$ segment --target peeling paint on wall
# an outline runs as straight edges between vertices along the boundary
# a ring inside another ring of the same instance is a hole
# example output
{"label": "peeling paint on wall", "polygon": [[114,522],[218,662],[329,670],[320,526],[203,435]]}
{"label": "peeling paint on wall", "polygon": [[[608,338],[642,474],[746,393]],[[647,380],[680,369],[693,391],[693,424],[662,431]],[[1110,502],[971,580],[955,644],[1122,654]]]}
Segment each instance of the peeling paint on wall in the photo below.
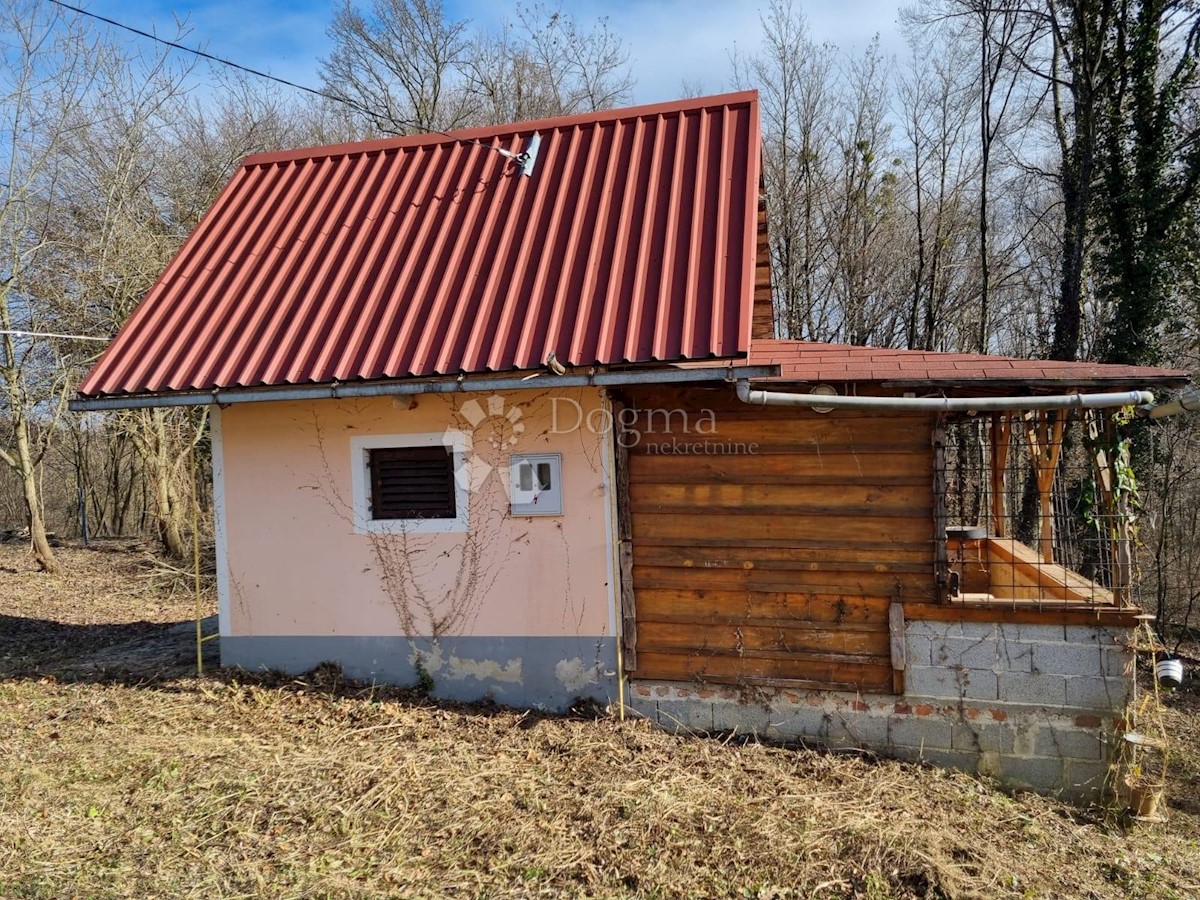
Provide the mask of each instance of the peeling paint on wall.
{"label": "peeling paint on wall", "polygon": [[523,661],[519,658],[512,658],[503,663],[497,660],[465,658],[454,655],[444,656],[441,645],[433,640],[426,649],[410,643],[411,651],[408,657],[408,663],[415,668],[419,662],[431,676],[438,675],[448,680],[460,681],[472,678],[482,681],[488,680],[510,684],[521,684],[523,677]]}
{"label": "peeling paint on wall", "polygon": [[[506,638],[502,637],[413,637],[347,636],[231,637],[222,641],[221,652],[227,664],[253,670],[262,667],[303,674],[324,661],[340,662],[346,677],[371,682],[411,686],[421,681],[421,670],[432,677],[433,685],[423,684],[433,696],[464,701],[487,699],[506,706],[566,711],[582,696],[605,704],[614,702],[620,693],[616,677],[617,639],[603,636]],[[572,687],[568,688],[558,676],[563,674]]]}
{"label": "peeling paint on wall", "polygon": [[467,659],[451,656],[449,660],[449,671],[447,677],[453,680],[462,680],[468,678],[475,678],[479,680],[490,680],[505,683],[518,684],[522,683],[522,659],[511,659],[502,665],[499,661],[486,659],[482,660]]}
{"label": "peeling paint on wall", "polygon": [[428,651],[410,642],[411,651],[408,657],[408,664],[415,669],[419,662],[426,672],[433,675],[439,672],[444,664],[440,645],[435,641],[430,644]]}
{"label": "peeling paint on wall", "polygon": [[600,683],[600,668],[598,664],[585,668],[584,660],[579,657],[570,659],[560,660],[555,667],[555,674],[557,681],[569,691],[578,691],[589,685]]}

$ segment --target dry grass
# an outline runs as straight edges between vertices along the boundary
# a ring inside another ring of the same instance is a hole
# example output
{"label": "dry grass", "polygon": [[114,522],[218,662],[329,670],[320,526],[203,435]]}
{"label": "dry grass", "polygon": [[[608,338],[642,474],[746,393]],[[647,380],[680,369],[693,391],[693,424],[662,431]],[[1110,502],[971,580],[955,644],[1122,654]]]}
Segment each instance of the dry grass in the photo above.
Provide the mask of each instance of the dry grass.
{"label": "dry grass", "polygon": [[[1172,808],[1167,826],[1124,832],[1118,824],[1039,797],[1012,798],[964,774],[810,751],[668,735],[642,723],[605,717],[542,717],[499,709],[435,705],[405,692],[344,684],[332,670],[297,679],[112,677],[73,683],[43,673],[72,671],[63,656],[0,681],[0,897],[348,896],[465,897],[1192,897],[1200,895],[1199,805]],[[1171,721],[1197,741],[1196,715],[1175,711]],[[26,593],[37,593],[39,576],[23,577]]]}
{"label": "dry grass", "polygon": [[[134,541],[99,542],[90,549],[64,546],[56,550],[65,574],[51,577],[38,572],[25,547],[18,544],[0,544],[0,677],[55,667],[98,650],[154,637],[163,633],[167,624],[195,618],[195,598],[188,580],[153,557],[145,546]],[[206,616],[215,612],[215,599],[210,586],[204,597],[202,611]]]}

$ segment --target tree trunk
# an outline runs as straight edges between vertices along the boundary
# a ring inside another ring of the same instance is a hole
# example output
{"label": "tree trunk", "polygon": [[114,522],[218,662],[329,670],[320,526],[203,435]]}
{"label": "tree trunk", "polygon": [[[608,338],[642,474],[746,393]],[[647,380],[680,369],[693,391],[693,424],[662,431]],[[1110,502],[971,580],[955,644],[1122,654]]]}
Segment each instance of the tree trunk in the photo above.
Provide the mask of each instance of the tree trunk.
{"label": "tree trunk", "polygon": [[17,468],[22,481],[23,497],[26,509],[26,518],[30,533],[31,547],[38,565],[43,571],[53,574],[60,571],[59,564],[49,544],[39,501],[39,495],[27,421],[23,413],[23,406],[20,410],[13,408]]}
{"label": "tree trunk", "polygon": [[38,503],[36,483],[32,471],[22,479],[24,496],[30,532],[31,549],[40,568],[47,573],[55,574],[61,571],[58,562],[48,541],[45,526]]}
{"label": "tree trunk", "polygon": [[156,517],[158,536],[166,552],[173,558],[182,559],[189,554],[183,535],[183,525],[184,515],[182,507],[169,475],[164,472],[154,479],[155,491]]}
{"label": "tree trunk", "polygon": [[153,409],[139,411],[129,420],[127,433],[133,442],[141,461],[144,490],[148,489],[155,531],[166,553],[175,558],[186,558],[190,552],[185,536],[191,492],[184,489],[184,467],[204,431],[207,413],[202,413],[198,422],[173,416],[171,410]]}
{"label": "tree trunk", "polygon": [[1066,21],[1055,19],[1055,51],[1051,74],[1058,79],[1060,60],[1065,63],[1069,73],[1070,108],[1065,110],[1059,84],[1053,87],[1055,121],[1062,158],[1060,181],[1063,205],[1063,224],[1060,291],[1055,317],[1051,359],[1069,361],[1078,358],[1082,331],[1084,280],[1091,221],[1094,214],[1094,181],[1097,170],[1097,128],[1102,98],[1099,87],[1110,74],[1111,63],[1106,42],[1113,11],[1112,0],[1075,0],[1061,8]]}
{"label": "tree trunk", "polygon": [[980,320],[977,341],[977,351],[982,354],[987,353],[990,314],[990,276],[988,234],[988,191],[992,142],[991,104],[993,83],[991,76],[992,70],[990,52],[991,28],[990,11],[986,5],[981,10],[980,32],[981,40],[980,142],[981,162],[979,203],[978,210],[978,230],[980,261]]}
{"label": "tree trunk", "polygon": [[7,290],[0,292],[0,328],[4,331],[3,340],[0,344],[0,357],[3,364],[0,368],[0,378],[5,383],[13,438],[11,451],[0,447],[0,458],[21,480],[23,497],[33,553],[40,568],[49,573],[58,573],[59,565],[47,539],[36,477],[36,458],[29,430],[29,407],[11,330],[12,326],[8,308],[9,296]]}
{"label": "tree trunk", "polygon": [[1078,357],[1082,322],[1082,297],[1085,248],[1087,237],[1088,203],[1092,171],[1089,164],[1085,175],[1076,168],[1077,163],[1073,162],[1068,165],[1076,171],[1068,171],[1064,165],[1063,186],[1064,225],[1062,243],[1060,292],[1054,320],[1054,333],[1050,359],[1072,361]]}

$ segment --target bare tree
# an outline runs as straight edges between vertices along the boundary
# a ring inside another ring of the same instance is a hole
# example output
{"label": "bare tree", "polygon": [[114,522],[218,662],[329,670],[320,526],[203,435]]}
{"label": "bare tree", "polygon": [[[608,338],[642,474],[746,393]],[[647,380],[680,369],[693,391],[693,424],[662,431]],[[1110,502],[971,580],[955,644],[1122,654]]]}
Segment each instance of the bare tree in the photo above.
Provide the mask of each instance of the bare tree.
{"label": "bare tree", "polygon": [[[1013,123],[1009,120],[1018,117],[1023,96],[1020,60],[1026,59],[1037,36],[1037,29],[1030,27],[1019,9],[1004,4],[993,5],[991,0],[955,0],[962,6],[977,37],[978,53],[978,115],[980,167],[978,197],[978,230],[980,277],[980,310],[977,351],[987,352],[993,313],[992,304],[993,283],[990,239],[991,215],[990,202],[995,152]],[[1021,124],[1028,124],[1028,116],[1023,116]]]}
{"label": "bare tree", "polygon": [[[202,144],[182,144],[176,139],[191,117],[185,84],[193,71],[190,61],[180,64],[165,54],[129,56],[113,52],[103,55],[89,97],[90,120],[61,139],[58,149],[63,193],[48,212],[46,228],[57,250],[53,265],[42,267],[50,289],[40,306],[67,330],[98,336],[114,334],[162,271],[245,149],[256,149],[239,144],[217,166],[205,165]],[[119,427],[105,434],[119,443],[129,442],[136,452],[137,468],[112,467],[111,476],[141,477],[149,491],[144,504],[167,553],[180,558],[188,553],[182,529],[191,503],[190,478],[181,469],[203,432],[204,416],[197,423],[180,410],[146,410],[116,416]],[[79,378],[93,358],[80,356],[73,359],[72,380]],[[75,458],[79,486],[95,480],[83,472],[88,458]],[[78,428],[70,446],[82,449],[85,442]],[[129,490],[114,484],[115,496],[128,496]]]}
{"label": "bare tree", "polygon": [[[114,335],[152,285],[246,154],[325,135],[325,109],[302,108],[239,78],[223,80],[220,99],[200,105],[184,90],[194,70],[165,56],[112,56],[102,66],[91,106],[95,121],[62,141],[63,195],[48,223],[57,249],[57,265],[45,269],[56,290],[41,302],[65,328],[92,335]],[[78,485],[91,487],[84,500],[95,498],[97,480],[87,470],[93,455],[105,461],[109,479],[128,478],[128,485],[106,484],[99,513],[111,504],[111,523],[124,522],[135,481],[140,486],[138,526],[152,531],[170,556],[185,557],[194,490],[188,463],[205,436],[206,418],[178,409],[152,409],[109,415],[102,429],[94,418],[61,436],[65,446],[77,451],[73,466]],[[77,357],[72,377],[80,378],[91,359]],[[132,448],[132,465],[117,464],[123,448]],[[111,442],[111,452],[95,454],[96,442]]]}
{"label": "bare tree", "polygon": [[8,36],[0,65],[0,105],[5,110],[4,185],[0,190],[0,377],[8,434],[0,448],[0,459],[20,480],[33,553],[42,569],[53,572],[58,566],[47,538],[36,473],[64,407],[69,384],[63,362],[73,343],[35,336],[56,330],[38,298],[46,291],[42,265],[58,251],[50,235],[53,210],[64,200],[61,148],[69,135],[90,125],[90,93],[105,51],[74,19],[65,18],[57,8],[22,0],[7,0],[0,8],[0,29]]}
{"label": "bare tree", "polygon": [[507,22],[497,32],[476,36],[463,68],[467,93],[479,101],[474,114],[481,121],[491,123],[520,121],[608,108],[628,99],[632,84],[626,51],[603,17],[588,31],[560,9],[537,4],[517,7],[515,21]]}
{"label": "bare tree", "polygon": [[126,419],[124,429],[135,445],[152,493],[151,501],[156,533],[165,551],[174,558],[185,558],[189,551],[185,537],[188,515],[193,508],[191,475],[188,466],[196,446],[204,436],[207,423],[207,408],[202,408],[197,416],[177,409],[155,408],[135,412]]}
{"label": "bare tree", "polygon": [[960,340],[947,335],[949,314],[961,321],[972,306],[961,301],[971,292],[978,267],[970,264],[963,219],[978,172],[977,158],[969,146],[971,92],[961,77],[968,59],[961,44],[938,28],[933,33],[909,31],[913,62],[900,83],[900,106],[908,149],[909,180],[906,189],[915,235],[915,252],[911,257],[911,295],[906,326],[907,345],[915,349],[959,349]]}
{"label": "bare tree", "polygon": [[[487,123],[529,120],[553,116],[563,111],[559,86],[548,75],[548,67],[559,61],[546,58],[541,48],[530,42],[528,19],[515,23],[506,23],[495,32],[477,36],[472,43],[470,52],[463,66],[465,91],[472,97],[472,120]],[[540,39],[547,49],[553,49],[549,36],[538,32],[539,25],[531,23],[534,37]]]}
{"label": "bare tree", "polygon": [[1061,288],[1055,318],[1054,338],[1051,348],[1051,358],[1069,360],[1078,357],[1083,323],[1084,281],[1097,176],[1097,161],[1103,81],[1110,76],[1107,37],[1116,10],[1114,0],[1047,0],[1044,11],[1037,14],[1049,31],[1052,47],[1049,70],[1041,74],[1049,81],[1054,131],[1061,155],[1058,179],[1061,188],[1063,212]]}
{"label": "bare tree", "polygon": [[347,2],[337,10],[329,31],[335,49],[321,65],[326,89],[354,104],[371,130],[404,134],[531,119],[607,108],[627,99],[632,85],[627,53],[622,42],[602,17],[590,29],[581,25],[559,6],[517,5],[514,18],[492,34],[472,30],[469,21],[451,19],[439,0],[374,0],[368,13]]}
{"label": "bare tree", "polygon": [[336,11],[327,33],[335,45],[331,55],[321,63],[321,73],[327,90],[348,100],[361,111],[373,130],[403,134],[459,127],[469,122],[470,104],[462,89],[459,73],[469,47],[468,22],[448,19],[441,0],[372,0],[369,11],[363,11],[346,0]]}
{"label": "bare tree", "polygon": [[835,258],[833,275],[840,313],[838,339],[852,344],[891,343],[903,318],[893,300],[899,272],[895,225],[897,208],[897,176],[891,141],[891,124],[889,118],[888,64],[881,54],[876,39],[860,57],[849,60],[843,102],[844,116],[835,134],[840,173],[829,230]]}
{"label": "bare tree", "polygon": [[837,317],[829,272],[832,248],[825,238],[827,207],[833,188],[834,147],[832,141],[838,98],[833,47],[814,44],[802,14],[789,0],[773,0],[761,17],[764,49],[754,58],[732,54],[733,79],[739,88],[758,88],[764,127],[763,164],[766,200],[770,224],[772,276],[777,334],[782,337],[822,340],[833,336]]}

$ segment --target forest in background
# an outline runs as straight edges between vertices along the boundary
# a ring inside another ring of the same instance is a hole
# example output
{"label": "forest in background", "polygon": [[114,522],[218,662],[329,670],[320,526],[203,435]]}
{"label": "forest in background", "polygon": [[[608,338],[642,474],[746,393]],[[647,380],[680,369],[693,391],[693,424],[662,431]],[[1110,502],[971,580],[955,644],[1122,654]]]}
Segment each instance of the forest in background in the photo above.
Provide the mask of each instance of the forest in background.
{"label": "forest in background", "polygon": [[[854,55],[811,38],[799,3],[773,0],[760,10],[763,43],[756,55],[729,54],[726,87],[760,90],[776,325],[780,337],[884,346],[1172,366],[1200,372],[1200,10],[1193,1],[938,0],[903,13],[908,54],[891,59],[875,44]],[[187,556],[195,507],[208,528],[208,449],[205,413],[178,409],[75,415],[64,409],[78,382],[247,154],[271,149],[524,120],[627,104],[635,82],[628,51],[604,20],[579,22],[562,7],[520,4],[504,27],[490,31],[450,17],[437,0],[380,0],[335,8],[316,94],[293,89],[129,35],[46,0],[0,0],[0,292],[0,529],[18,532],[47,571],[59,566],[45,532],[77,537],[84,509],[92,536],[152,535],[170,556]],[[1139,595],[1165,626],[1185,626],[1200,604],[1200,441],[1195,420],[1180,416],[1133,428],[1141,508]],[[164,38],[196,44],[185,28]]]}

